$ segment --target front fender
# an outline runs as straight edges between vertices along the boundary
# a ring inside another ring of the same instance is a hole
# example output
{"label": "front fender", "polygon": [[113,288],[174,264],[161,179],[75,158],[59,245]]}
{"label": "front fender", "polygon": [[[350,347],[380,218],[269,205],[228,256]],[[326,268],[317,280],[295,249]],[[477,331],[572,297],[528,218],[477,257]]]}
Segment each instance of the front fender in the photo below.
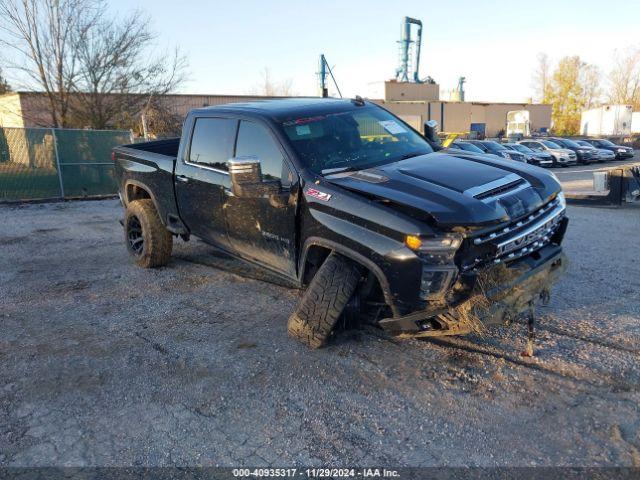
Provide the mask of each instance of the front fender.
{"label": "front fender", "polygon": [[415,253],[401,242],[346,220],[318,210],[309,210],[313,225],[309,236],[304,240],[300,264],[301,279],[305,275],[303,271],[309,248],[314,245],[322,246],[339,253],[361,264],[375,275],[383,292],[386,302],[391,308],[394,315],[399,314],[403,306],[414,306],[418,299],[422,272],[422,263]]}

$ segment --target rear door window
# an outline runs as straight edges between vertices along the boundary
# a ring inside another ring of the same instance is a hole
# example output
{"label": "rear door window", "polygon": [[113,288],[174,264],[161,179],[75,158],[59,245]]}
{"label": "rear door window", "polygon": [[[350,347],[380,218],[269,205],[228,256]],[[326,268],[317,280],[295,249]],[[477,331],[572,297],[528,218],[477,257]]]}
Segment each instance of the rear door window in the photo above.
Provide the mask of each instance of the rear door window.
{"label": "rear door window", "polygon": [[233,150],[235,137],[237,126],[237,120],[220,118],[198,118],[195,123],[189,151],[189,162],[207,166],[221,170],[228,171],[226,163],[233,155]]}

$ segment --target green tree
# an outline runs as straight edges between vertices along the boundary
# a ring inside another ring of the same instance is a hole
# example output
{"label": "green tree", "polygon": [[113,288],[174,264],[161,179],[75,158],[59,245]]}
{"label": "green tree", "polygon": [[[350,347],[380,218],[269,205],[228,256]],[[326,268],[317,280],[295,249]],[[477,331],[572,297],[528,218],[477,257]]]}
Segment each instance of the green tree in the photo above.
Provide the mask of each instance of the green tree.
{"label": "green tree", "polygon": [[579,133],[580,127],[580,119],[582,111],[598,104],[601,95],[600,84],[600,71],[594,66],[581,61],[580,56],[569,56],[561,59],[551,77],[548,89],[547,102],[552,105],[552,119],[554,132],[561,135],[573,135]]}

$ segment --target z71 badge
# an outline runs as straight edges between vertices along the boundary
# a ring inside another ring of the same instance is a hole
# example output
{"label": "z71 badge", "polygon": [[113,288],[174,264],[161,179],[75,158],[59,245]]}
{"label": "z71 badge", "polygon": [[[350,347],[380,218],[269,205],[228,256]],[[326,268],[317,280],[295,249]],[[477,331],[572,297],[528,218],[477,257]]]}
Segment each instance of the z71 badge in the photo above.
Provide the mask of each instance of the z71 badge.
{"label": "z71 badge", "polygon": [[323,192],[322,192],[313,188],[309,188],[306,190],[306,194],[310,196],[318,199],[324,201],[329,201],[332,196],[333,195]]}

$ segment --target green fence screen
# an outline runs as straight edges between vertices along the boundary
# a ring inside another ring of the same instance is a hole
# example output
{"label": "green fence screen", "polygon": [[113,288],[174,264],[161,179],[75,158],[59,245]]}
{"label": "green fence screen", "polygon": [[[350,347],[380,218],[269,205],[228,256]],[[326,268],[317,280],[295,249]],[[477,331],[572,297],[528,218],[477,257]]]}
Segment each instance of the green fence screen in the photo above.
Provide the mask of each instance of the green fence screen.
{"label": "green fence screen", "polygon": [[130,131],[109,131],[29,128],[25,129],[11,128],[0,128],[0,201],[87,197],[108,195],[116,193],[116,187],[113,176],[113,163],[111,159],[111,149],[115,146],[132,142]]}

